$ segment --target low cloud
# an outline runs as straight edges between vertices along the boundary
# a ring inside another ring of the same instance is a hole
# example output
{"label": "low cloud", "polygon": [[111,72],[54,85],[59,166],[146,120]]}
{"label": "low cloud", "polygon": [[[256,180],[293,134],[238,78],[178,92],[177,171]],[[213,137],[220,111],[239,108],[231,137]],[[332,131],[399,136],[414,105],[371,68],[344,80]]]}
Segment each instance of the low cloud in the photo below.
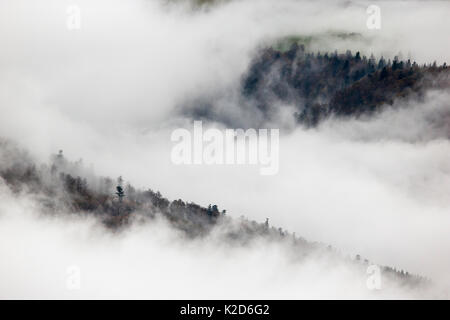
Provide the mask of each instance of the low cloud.
{"label": "low cloud", "polygon": [[[378,31],[366,29],[366,4],[348,2],[272,1],[234,1],[206,10],[188,10],[182,5],[167,5],[158,1],[76,1],[81,9],[81,30],[66,29],[66,2],[49,0],[37,2],[7,0],[0,3],[0,111],[0,136],[12,139],[28,149],[38,163],[47,161],[50,154],[62,148],[70,159],[83,158],[99,175],[123,176],[137,186],[158,189],[170,199],[180,198],[206,205],[216,203],[234,217],[242,215],[260,221],[270,216],[271,221],[308,239],[328,243],[351,255],[360,254],[380,264],[393,266],[429,277],[444,287],[450,285],[449,197],[450,177],[448,126],[448,92],[430,92],[422,102],[398,102],[395,108],[369,119],[330,120],[315,129],[294,128],[289,120],[290,106],[278,116],[289,130],[282,132],[280,143],[280,170],[277,176],[261,177],[253,166],[175,166],[170,160],[172,129],[192,126],[192,120],[180,112],[180,106],[201,96],[215,96],[234,91],[258,47],[280,37],[295,34],[317,36],[311,47],[321,51],[350,50],[392,58],[400,51],[421,63],[450,62],[450,49],[448,41],[450,3],[417,1],[379,2],[382,12],[382,28]],[[328,297],[375,297],[363,286],[364,281],[345,265],[328,268],[328,262],[319,258],[300,265],[291,264],[276,245],[264,244],[231,252],[208,243],[196,243],[185,248],[163,224],[135,227],[121,237],[110,236],[92,221],[70,221],[36,217],[41,212],[33,199],[9,196],[3,187],[0,216],[0,267],[1,297],[40,297],[269,298],[320,297],[326,288],[336,288]],[[217,105],[226,110],[230,126],[259,122],[258,116],[249,111],[243,112],[237,98],[224,95]],[[66,267],[78,264],[84,278],[81,291],[72,292],[65,290]],[[331,31],[360,33],[358,39],[338,39],[326,33]],[[399,290],[382,297],[411,297],[416,294]]]}
{"label": "low cloud", "polygon": [[270,243],[262,239],[245,246],[235,246],[220,241],[220,230],[203,239],[187,241],[162,220],[146,224],[136,224],[118,234],[111,233],[92,218],[62,213],[53,217],[40,213],[40,203],[26,195],[12,195],[2,182],[0,205],[0,254],[2,258],[0,265],[0,298],[37,299],[102,299],[107,298],[144,299],[231,299],[354,298],[426,298],[443,296],[433,287],[426,287],[422,290],[401,285],[388,276],[381,276],[381,290],[370,290],[366,283],[371,275],[366,273],[367,265],[355,263],[341,255],[336,255],[326,252],[311,254],[300,260],[285,243]]}

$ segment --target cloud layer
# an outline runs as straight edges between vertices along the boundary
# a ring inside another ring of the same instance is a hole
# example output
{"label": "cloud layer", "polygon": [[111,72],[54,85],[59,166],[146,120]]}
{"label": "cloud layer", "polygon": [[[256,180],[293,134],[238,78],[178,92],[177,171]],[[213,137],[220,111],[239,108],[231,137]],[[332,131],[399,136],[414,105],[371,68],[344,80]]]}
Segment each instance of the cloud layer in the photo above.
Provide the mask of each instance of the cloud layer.
{"label": "cloud layer", "polygon": [[[37,161],[46,161],[50,153],[63,148],[70,159],[81,157],[93,164],[98,174],[124,177],[135,185],[157,189],[171,199],[180,198],[205,205],[216,203],[237,218],[242,214],[261,221],[266,218],[307,238],[329,243],[352,255],[358,253],[378,263],[395,266],[430,277],[440,284],[450,285],[449,197],[450,177],[448,127],[448,92],[432,92],[420,103],[386,112],[372,119],[340,121],[332,120],[313,130],[296,129],[283,135],[280,145],[280,173],[273,177],[260,177],[255,166],[174,166],[170,161],[170,134],[175,127],[192,125],[192,120],[181,117],[178,109],[183,102],[201,95],[233,92],[257,47],[275,38],[293,34],[322,35],[312,47],[321,51],[350,49],[391,58],[400,51],[421,63],[450,61],[448,37],[450,4],[443,2],[381,2],[382,28],[377,31],[366,29],[366,3],[255,0],[233,1],[208,10],[191,10],[183,5],[168,5],[158,1],[76,1],[81,10],[81,29],[69,31],[66,26],[68,2],[46,0],[35,3],[19,0],[7,0],[0,3],[0,136],[11,138],[30,150]],[[3,297],[71,296],[60,283],[66,265],[79,264],[92,286],[73,295],[123,295],[153,297],[177,297],[215,295],[207,283],[193,282],[203,276],[229,297],[241,293],[243,297],[319,297],[323,288],[314,283],[298,293],[297,288],[322,262],[312,262],[297,269],[286,263],[274,247],[266,253],[274,263],[247,280],[240,271],[258,269],[263,254],[238,251],[227,263],[228,251],[221,251],[212,260],[209,246],[199,245],[187,250],[174,246],[164,253],[158,249],[172,239],[169,233],[136,229],[121,240],[97,235],[88,237],[92,222],[77,222],[73,224],[29,218],[34,209],[33,201],[3,198],[1,216],[22,213],[1,223],[2,262],[0,277],[9,290],[0,292]],[[322,281],[335,283],[336,296],[346,293],[345,286],[357,283],[339,272],[331,271]],[[222,105],[242,120],[256,115],[242,113],[232,97],[225,97]],[[361,33],[357,40],[338,40],[325,34],[330,31]],[[275,268],[286,271],[267,291],[260,279],[272,277]],[[158,278],[167,267],[184,286],[167,286],[166,278]],[[37,289],[42,271],[56,283],[47,290]],[[249,291],[236,290],[226,286],[234,277]],[[219,278],[212,272],[216,267],[235,270]],[[370,298],[365,289],[353,288],[350,294]],[[186,279],[177,260],[182,259],[192,279]],[[130,284],[126,280],[131,269],[138,275]],[[242,270],[236,270],[231,261],[242,260]],[[115,280],[117,291],[103,291]],[[188,289],[195,284],[203,289],[193,293]],[[143,288],[139,281],[147,277],[149,285]],[[19,249],[6,247],[5,243],[17,243]],[[14,277],[9,277],[11,269],[18,270]],[[148,250],[149,254],[144,258],[139,254]],[[292,277],[301,279],[289,284]],[[76,239],[67,239],[67,232]]]}

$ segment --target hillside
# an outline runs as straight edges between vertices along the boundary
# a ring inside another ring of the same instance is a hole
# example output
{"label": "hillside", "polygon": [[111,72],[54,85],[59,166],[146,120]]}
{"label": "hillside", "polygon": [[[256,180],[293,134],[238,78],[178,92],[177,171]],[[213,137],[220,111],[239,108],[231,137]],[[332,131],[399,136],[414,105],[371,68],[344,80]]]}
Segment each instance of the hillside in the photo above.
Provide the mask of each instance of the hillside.
{"label": "hillside", "polygon": [[[96,177],[82,165],[82,161],[71,162],[66,159],[61,151],[53,156],[49,164],[38,165],[32,161],[29,155],[9,141],[1,140],[0,145],[0,176],[13,193],[30,195],[37,200],[43,212],[49,215],[59,216],[72,215],[93,217],[97,219],[113,233],[119,233],[134,223],[151,223],[157,219],[163,219],[187,239],[206,238],[214,232],[225,244],[236,248],[248,245],[262,239],[270,243],[278,243],[286,247],[296,260],[300,261],[312,255],[322,254],[360,267],[362,273],[369,265],[369,261],[359,256],[348,258],[331,246],[306,240],[289,231],[270,225],[268,220],[264,222],[249,221],[246,217],[235,218],[236,212],[229,216],[225,210],[220,211],[216,205],[211,205],[207,208],[191,202],[186,202],[181,199],[170,201],[162,196],[159,192],[151,190],[138,190],[129,184],[124,183],[121,176],[116,181],[107,177]],[[413,288],[426,285],[430,282],[424,278],[390,267],[382,267],[383,276],[399,282],[402,287]]]}
{"label": "hillside", "polygon": [[299,123],[311,126],[330,116],[345,117],[367,115],[380,111],[387,106],[393,105],[395,99],[421,99],[427,89],[449,87],[450,83],[450,68],[445,64],[438,67],[436,63],[420,66],[411,60],[403,61],[397,57],[392,61],[381,58],[377,61],[372,55],[369,59],[358,52],[353,54],[348,50],[346,54],[330,53],[314,53],[305,51],[304,46],[293,43],[288,51],[277,50],[270,48],[266,49],[254,60],[242,81],[242,92],[243,96],[254,101],[260,110],[268,110],[273,104],[281,102],[295,105],[298,111],[295,115]]}

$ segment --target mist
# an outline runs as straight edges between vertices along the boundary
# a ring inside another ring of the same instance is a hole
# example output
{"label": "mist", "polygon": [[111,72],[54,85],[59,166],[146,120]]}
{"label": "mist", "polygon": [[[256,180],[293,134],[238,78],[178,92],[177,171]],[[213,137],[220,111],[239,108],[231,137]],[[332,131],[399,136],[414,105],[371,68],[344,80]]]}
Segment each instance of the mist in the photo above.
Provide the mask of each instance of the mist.
{"label": "mist", "polygon": [[402,286],[388,276],[382,279],[382,290],[368,290],[366,284],[368,277],[365,265],[359,266],[345,260],[323,254],[316,254],[300,261],[294,259],[287,245],[258,240],[247,246],[235,247],[219,241],[220,230],[204,239],[189,242],[162,220],[149,224],[135,224],[123,234],[112,234],[95,220],[74,215],[62,215],[51,217],[39,212],[39,204],[33,199],[24,195],[17,197],[9,193],[2,183],[0,226],[0,252],[2,259],[0,265],[1,299],[208,299],[240,299],[347,298],[359,298],[372,299],[401,297],[405,299],[442,297],[442,293],[427,288],[421,291]]}
{"label": "mist", "polygon": [[[292,126],[290,107],[286,105],[276,124],[266,123],[268,127],[282,124],[279,173],[274,176],[260,176],[256,166],[176,166],[170,162],[171,132],[178,127],[191,128],[194,120],[186,116],[186,102],[204,96],[222,96],[221,106],[228,119],[236,119],[237,126],[254,123],[258,116],[254,109],[243,110],[234,95],[241,79],[257,49],[275,39],[293,34],[314,35],[311,50],[343,52],[348,49],[391,59],[400,53],[420,63],[450,62],[450,45],[448,39],[450,3],[419,1],[377,2],[383,11],[381,30],[367,30],[366,2],[267,0],[230,1],[209,7],[196,8],[181,2],[100,0],[50,1],[5,0],[0,3],[0,136],[15,141],[28,150],[38,163],[47,162],[50,155],[61,148],[69,159],[82,158],[98,175],[121,176],[138,187],[157,189],[171,200],[179,198],[206,206],[215,202],[232,217],[246,216],[261,222],[268,216],[273,223],[310,240],[330,244],[351,256],[361,254],[377,264],[391,265],[428,277],[444,288],[450,287],[450,241],[449,224],[450,150],[448,120],[450,110],[448,90],[428,92],[423,101],[403,101],[382,113],[366,119],[329,119],[313,130]],[[412,298],[415,293],[397,288],[377,294],[367,290],[365,270],[354,271],[348,264],[329,268],[330,262],[323,256],[300,264],[292,263],[278,244],[261,243],[254,248],[224,249],[214,240],[183,245],[177,234],[162,222],[154,225],[135,226],[119,237],[111,236],[94,221],[44,218],[36,200],[26,195],[14,196],[2,185],[0,220],[1,233],[0,297],[91,298],[117,297],[132,298],[295,298],[309,297]],[[82,273],[82,290],[72,291],[66,289],[66,270],[69,265],[79,265]],[[81,29],[67,30],[67,5],[77,4],[81,10]],[[337,39],[329,31],[361,34],[357,38]],[[223,123],[207,123],[210,127],[224,128]]]}

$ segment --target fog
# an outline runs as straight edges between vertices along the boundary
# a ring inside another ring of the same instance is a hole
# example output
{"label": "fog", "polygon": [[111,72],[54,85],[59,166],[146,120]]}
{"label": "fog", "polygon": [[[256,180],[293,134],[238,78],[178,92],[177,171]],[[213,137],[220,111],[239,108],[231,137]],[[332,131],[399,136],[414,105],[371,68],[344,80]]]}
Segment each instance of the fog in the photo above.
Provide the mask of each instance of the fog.
{"label": "fog", "polygon": [[[311,46],[322,52],[349,49],[391,58],[400,52],[420,63],[450,62],[449,23],[450,3],[418,1],[378,2],[382,11],[381,30],[367,30],[366,2],[266,0],[231,1],[206,9],[193,9],[187,5],[155,1],[46,1],[7,0],[0,3],[0,136],[12,139],[30,151],[39,163],[47,161],[50,154],[62,148],[69,159],[83,158],[99,175],[122,176],[136,186],[156,189],[169,198],[196,202],[202,205],[217,204],[233,217],[245,216],[260,221],[270,216],[271,222],[306,238],[331,244],[349,255],[360,254],[379,264],[390,265],[429,277],[444,287],[450,285],[449,187],[450,179],[448,115],[450,111],[448,92],[430,91],[422,102],[401,102],[393,109],[369,119],[328,120],[315,129],[291,128],[282,132],[280,144],[280,170],[276,176],[260,176],[256,166],[176,166],[170,162],[171,131],[180,126],[191,128],[194,120],[183,116],[184,103],[200,96],[229,92],[223,103],[225,113],[245,122],[259,115],[241,109],[232,95],[257,48],[272,39],[293,34],[318,36]],[[299,266],[290,263],[277,245],[231,251],[225,248],[216,252],[210,244],[195,243],[186,249],[164,223],[143,228],[135,227],[117,239],[91,221],[49,220],[40,216],[34,199],[10,196],[3,185],[0,228],[1,262],[0,267],[1,297],[43,297],[254,298],[342,297],[376,298],[356,274],[349,266],[325,267],[329,264],[321,257]],[[69,291],[64,287],[67,265],[79,265],[83,275],[82,290]],[[76,4],[81,10],[81,29],[67,30],[67,5]],[[327,31],[356,32],[360,37],[343,40],[329,35]],[[379,293],[385,297],[410,298],[412,293],[395,290]],[[280,118],[289,122],[290,107]],[[211,123],[207,125],[223,128],[221,124]],[[239,286],[228,286],[235,279]]]}
{"label": "fog", "polygon": [[41,213],[35,200],[23,195],[18,198],[10,193],[2,182],[1,186],[0,245],[1,260],[0,267],[1,299],[39,299],[134,299],[228,299],[359,298],[372,299],[400,297],[404,299],[442,297],[442,293],[427,288],[423,291],[413,290],[398,285],[390,278],[382,277],[382,290],[369,290],[366,284],[368,277],[365,266],[355,265],[347,261],[318,254],[298,262],[293,260],[285,245],[260,240],[246,247],[233,247],[220,242],[214,233],[204,240],[183,241],[182,237],[162,221],[141,225],[135,225],[120,235],[110,233],[94,220],[72,216],[50,217]]}

